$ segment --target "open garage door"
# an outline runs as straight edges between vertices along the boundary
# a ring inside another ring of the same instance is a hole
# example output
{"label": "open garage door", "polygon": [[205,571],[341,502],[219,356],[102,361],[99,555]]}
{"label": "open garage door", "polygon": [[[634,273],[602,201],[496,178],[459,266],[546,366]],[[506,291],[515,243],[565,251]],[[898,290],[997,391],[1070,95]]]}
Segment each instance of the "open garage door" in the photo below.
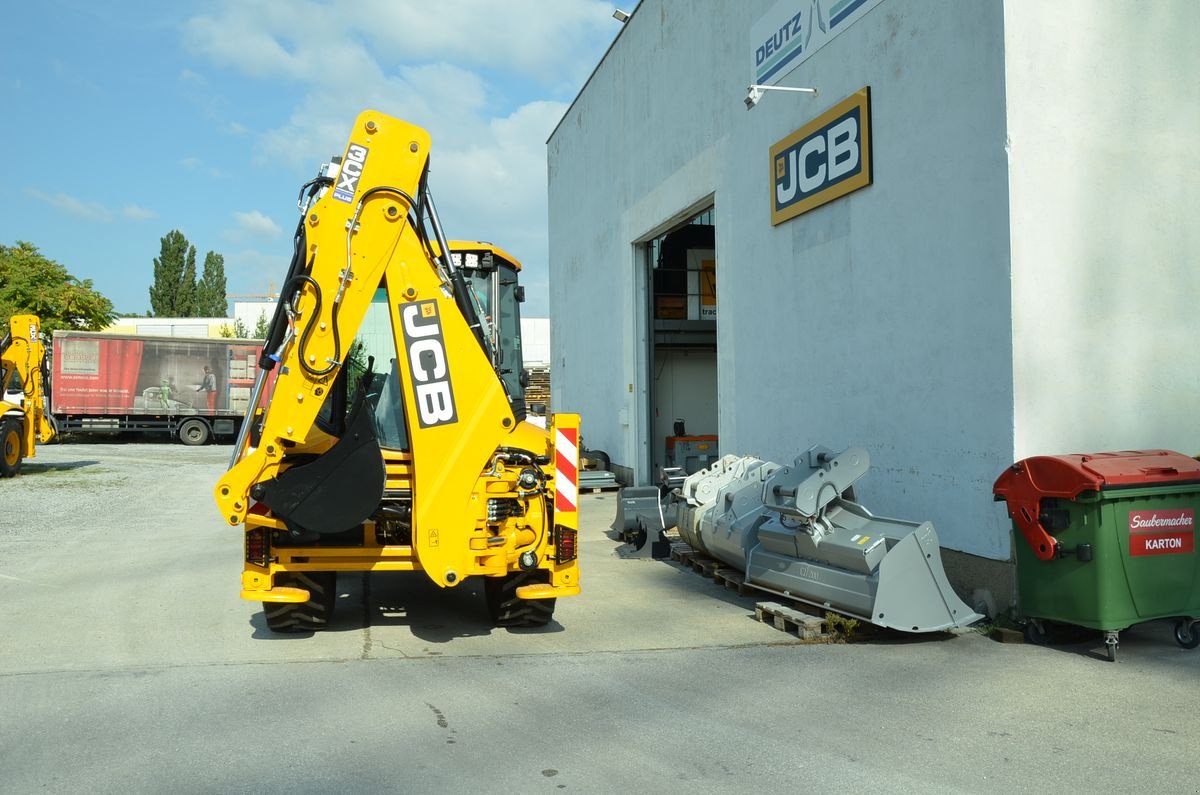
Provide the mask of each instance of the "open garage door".
{"label": "open garage door", "polygon": [[717,323],[718,311],[716,287],[717,267],[713,210],[709,208],[643,246],[647,280],[648,350],[646,354],[647,413],[649,472],[655,480],[664,467],[681,467],[693,473],[718,457]]}

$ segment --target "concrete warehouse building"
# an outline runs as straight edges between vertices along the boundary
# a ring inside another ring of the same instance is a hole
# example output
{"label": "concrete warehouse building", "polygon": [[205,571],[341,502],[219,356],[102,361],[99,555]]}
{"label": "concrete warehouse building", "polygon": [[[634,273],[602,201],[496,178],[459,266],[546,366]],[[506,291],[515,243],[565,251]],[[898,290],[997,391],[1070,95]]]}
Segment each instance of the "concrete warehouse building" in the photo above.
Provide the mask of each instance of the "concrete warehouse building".
{"label": "concrete warehouse building", "polygon": [[[940,0],[747,0],[735,3],[642,0],[548,141],[553,404],[582,414],[585,444],[605,451],[628,483],[654,483],[679,419],[687,436],[716,436],[720,454],[751,454],[786,464],[811,445],[866,447],[873,464],[857,495],[876,514],[934,522],[945,550],[946,569],[960,592],[1002,610],[1012,595],[1012,538],[1004,505],[992,502],[992,483],[1011,462],[1031,455],[1158,448],[1200,453],[1200,347],[1194,343],[1200,292],[1200,158],[1199,3],[1102,0],[944,2]],[[761,88],[748,98],[749,84],[817,88],[817,95]]]}

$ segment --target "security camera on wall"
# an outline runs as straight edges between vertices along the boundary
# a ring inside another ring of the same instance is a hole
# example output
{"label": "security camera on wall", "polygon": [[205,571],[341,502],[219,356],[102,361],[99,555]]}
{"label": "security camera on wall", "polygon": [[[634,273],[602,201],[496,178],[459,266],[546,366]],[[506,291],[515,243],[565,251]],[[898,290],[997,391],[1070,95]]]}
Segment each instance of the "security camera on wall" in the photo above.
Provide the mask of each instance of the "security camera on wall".
{"label": "security camera on wall", "polygon": [[798,87],[769,85],[751,84],[748,88],[748,92],[744,101],[748,110],[755,107],[763,95],[766,90],[802,93],[814,95],[818,93],[817,89],[812,87]]}

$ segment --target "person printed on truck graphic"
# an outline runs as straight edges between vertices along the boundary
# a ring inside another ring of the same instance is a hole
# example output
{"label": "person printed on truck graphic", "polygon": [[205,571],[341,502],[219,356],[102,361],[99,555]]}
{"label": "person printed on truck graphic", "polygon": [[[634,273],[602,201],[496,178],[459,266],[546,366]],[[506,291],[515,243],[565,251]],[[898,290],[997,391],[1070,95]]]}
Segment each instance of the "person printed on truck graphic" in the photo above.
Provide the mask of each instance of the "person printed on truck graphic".
{"label": "person printed on truck graphic", "polygon": [[216,378],[210,367],[206,365],[204,368],[204,374],[202,382],[196,391],[199,392],[203,391],[206,392],[208,410],[215,413],[216,393]]}

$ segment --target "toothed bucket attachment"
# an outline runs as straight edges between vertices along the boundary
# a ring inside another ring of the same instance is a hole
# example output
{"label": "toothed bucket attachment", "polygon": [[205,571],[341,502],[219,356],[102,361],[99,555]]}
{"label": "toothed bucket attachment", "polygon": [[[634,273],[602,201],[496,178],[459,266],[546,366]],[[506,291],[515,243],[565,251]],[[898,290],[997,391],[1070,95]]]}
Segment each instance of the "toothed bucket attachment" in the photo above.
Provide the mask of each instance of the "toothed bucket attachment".
{"label": "toothed bucket attachment", "polygon": [[949,584],[942,565],[937,534],[931,524],[876,517],[853,499],[853,484],[870,469],[867,451],[853,447],[839,454],[815,447],[788,467],[750,457],[726,456],[705,470],[688,477],[678,494],[680,535],[691,545],[744,572],[747,585],[900,631],[922,633],[965,626],[984,618],[960,600]]}

